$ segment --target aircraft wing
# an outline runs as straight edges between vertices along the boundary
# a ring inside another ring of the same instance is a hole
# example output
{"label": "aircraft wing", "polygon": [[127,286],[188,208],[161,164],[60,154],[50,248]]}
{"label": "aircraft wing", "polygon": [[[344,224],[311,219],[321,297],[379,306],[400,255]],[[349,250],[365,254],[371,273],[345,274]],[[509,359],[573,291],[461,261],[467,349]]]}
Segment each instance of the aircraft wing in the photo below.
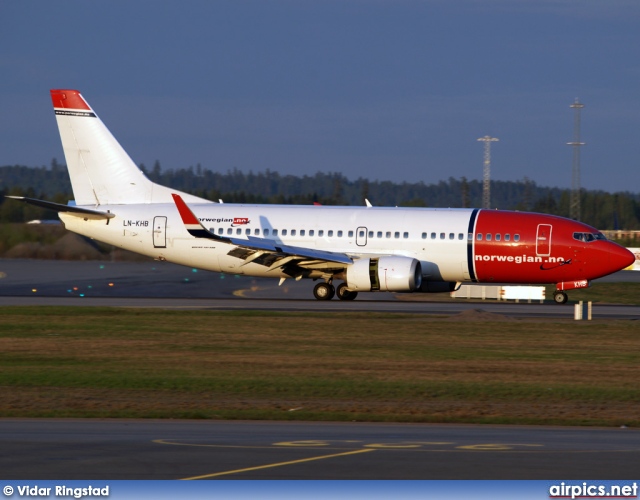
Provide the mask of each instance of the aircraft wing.
{"label": "aircraft wing", "polygon": [[110,219],[116,216],[115,214],[108,212],[103,212],[101,211],[88,209],[41,200],[19,196],[11,196],[7,195],[6,198],[14,199],[38,206],[58,212],[62,212],[91,219]]}
{"label": "aircraft wing", "polygon": [[[247,239],[231,238],[215,234],[208,230],[193,213],[179,195],[172,194],[174,200],[186,229],[193,236],[197,238],[206,238],[237,246],[241,251],[232,250],[229,254],[245,260],[245,264],[254,261],[265,264],[274,269],[291,262],[301,265],[317,266],[323,263],[334,263],[342,266],[352,264],[353,260],[345,254],[282,244],[270,239],[248,236]],[[265,254],[271,254],[269,258],[265,258]],[[242,252],[243,248],[247,252]]]}

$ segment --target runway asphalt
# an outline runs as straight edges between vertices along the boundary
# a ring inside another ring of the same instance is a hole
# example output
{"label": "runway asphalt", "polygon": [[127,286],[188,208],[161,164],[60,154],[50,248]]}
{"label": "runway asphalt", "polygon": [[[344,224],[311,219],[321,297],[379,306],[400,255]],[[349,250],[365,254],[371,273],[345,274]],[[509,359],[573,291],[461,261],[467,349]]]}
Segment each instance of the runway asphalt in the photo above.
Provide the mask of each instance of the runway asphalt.
{"label": "runway asphalt", "polygon": [[[318,301],[312,298],[313,282],[288,280],[280,287],[277,280],[218,274],[161,262],[80,262],[0,259],[0,305],[82,305],[128,307],[192,308],[225,310],[244,309],[295,311],[325,311],[329,312],[366,311],[451,315],[478,308],[494,313],[514,317],[540,317],[566,319],[573,319],[573,307],[566,305],[486,301],[472,302],[460,298],[457,302],[434,300],[428,295],[380,293],[361,293],[355,301]],[[594,307],[594,319],[640,319],[640,306],[598,305]],[[640,272],[624,271],[603,279],[603,281],[640,281]]]}
{"label": "runway asphalt", "polygon": [[113,479],[476,479],[632,479],[637,477],[640,460],[640,430],[625,429],[407,424],[211,421],[70,420],[0,420],[0,471],[3,479]]}

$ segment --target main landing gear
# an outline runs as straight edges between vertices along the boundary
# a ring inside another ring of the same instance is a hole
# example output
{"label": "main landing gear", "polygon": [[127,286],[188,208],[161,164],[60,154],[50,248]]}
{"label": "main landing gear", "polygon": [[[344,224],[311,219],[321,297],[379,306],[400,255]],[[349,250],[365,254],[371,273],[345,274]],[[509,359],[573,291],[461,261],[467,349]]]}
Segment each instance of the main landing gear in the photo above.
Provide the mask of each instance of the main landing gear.
{"label": "main landing gear", "polygon": [[568,301],[568,297],[566,293],[562,291],[556,290],[553,297],[556,304],[564,304]]}
{"label": "main landing gear", "polygon": [[340,300],[353,300],[357,297],[357,292],[353,291],[349,291],[347,288],[347,284],[343,282],[338,286],[336,290],[336,294]]}
{"label": "main landing gear", "polygon": [[340,300],[353,300],[357,297],[357,292],[347,290],[347,287],[346,283],[342,283],[336,288],[330,283],[326,282],[322,282],[315,285],[313,292],[314,296],[317,300],[331,300],[336,294]]}
{"label": "main landing gear", "polygon": [[313,292],[314,295],[317,300],[331,300],[335,294],[335,290],[334,286],[330,283],[321,282],[315,285]]}

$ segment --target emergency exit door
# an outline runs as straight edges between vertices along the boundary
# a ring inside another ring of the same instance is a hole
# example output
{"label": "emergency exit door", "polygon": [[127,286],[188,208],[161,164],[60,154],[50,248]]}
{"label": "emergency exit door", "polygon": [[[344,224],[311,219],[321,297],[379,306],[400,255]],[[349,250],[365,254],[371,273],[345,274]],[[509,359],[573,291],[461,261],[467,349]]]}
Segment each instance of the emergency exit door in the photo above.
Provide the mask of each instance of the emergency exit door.
{"label": "emergency exit door", "polygon": [[536,255],[541,256],[550,256],[551,252],[551,247],[552,225],[546,224],[539,224],[537,229],[536,246]]}
{"label": "emergency exit door", "polygon": [[366,246],[367,242],[367,228],[365,227],[358,227],[356,231],[356,245],[359,246]]}

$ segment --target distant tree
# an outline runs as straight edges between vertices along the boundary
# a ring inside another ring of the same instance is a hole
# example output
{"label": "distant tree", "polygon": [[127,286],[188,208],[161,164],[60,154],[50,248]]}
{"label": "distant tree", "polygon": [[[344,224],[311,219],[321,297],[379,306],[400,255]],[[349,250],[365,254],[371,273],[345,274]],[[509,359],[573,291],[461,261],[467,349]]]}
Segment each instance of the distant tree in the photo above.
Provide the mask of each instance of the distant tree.
{"label": "distant tree", "polygon": [[[457,179],[451,178],[434,184],[382,181],[359,178],[353,182],[340,173],[319,173],[304,176],[284,175],[270,170],[245,173],[237,168],[223,172],[216,172],[200,166],[176,169],[161,167],[157,159],[150,173],[142,163],[140,167],[152,181],[215,201],[221,198],[227,203],[250,203],[309,204],[317,202],[327,205],[343,204],[362,206],[366,197],[376,206],[479,207],[482,199],[482,184],[480,180]],[[23,197],[29,193],[34,197],[66,203],[73,195],[66,167],[53,158],[50,167],[0,166],[0,194],[15,194],[16,189]],[[569,213],[569,190],[550,187],[540,187],[526,177],[521,182],[492,181],[492,204],[496,207],[509,210],[528,210],[565,216]],[[625,192],[612,194],[599,191],[583,191],[581,193],[582,221],[600,229],[610,229],[616,226],[626,229],[640,229],[640,194]],[[43,209],[0,198],[0,221],[23,221],[32,218],[48,218]],[[38,217],[33,210],[40,210]]]}
{"label": "distant tree", "polygon": [[470,206],[469,187],[466,177],[462,177],[460,182],[461,184],[461,195],[462,207],[465,208],[469,208]]}

